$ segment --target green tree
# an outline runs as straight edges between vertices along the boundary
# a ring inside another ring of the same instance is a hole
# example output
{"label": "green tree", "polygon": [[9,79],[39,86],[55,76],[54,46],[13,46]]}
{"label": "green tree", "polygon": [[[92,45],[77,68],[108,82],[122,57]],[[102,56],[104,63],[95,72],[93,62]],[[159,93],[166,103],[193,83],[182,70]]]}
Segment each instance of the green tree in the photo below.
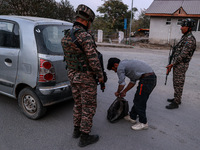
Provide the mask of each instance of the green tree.
{"label": "green tree", "polygon": [[62,0],[59,3],[54,0],[0,0],[0,14],[3,15],[14,15],[29,16],[33,16],[58,19],[69,21],[73,21],[74,14],[74,10],[73,8],[68,1],[69,0]]}
{"label": "green tree", "polygon": [[57,7],[58,5],[57,18],[58,18],[62,20],[71,21],[73,21],[75,14],[74,7],[70,5],[70,3],[66,0],[65,1],[63,0],[60,1],[62,2],[58,3]]}
{"label": "green tree", "polygon": [[98,16],[97,15],[94,21],[92,26],[92,30],[96,30],[100,29],[104,31],[107,31],[108,29],[106,24],[107,24],[106,20],[103,19],[105,18]]}
{"label": "green tree", "polygon": [[[3,5],[2,5],[0,10],[4,10],[0,12],[2,14],[16,15],[33,16],[37,16],[42,17],[40,16],[46,17],[50,15],[51,16],[55,16],[53,15],[56,9],[56,2],[53,0],[31,0],[33,1],[27,0],[3,0]],[[4,9],[5,7],[6,9],[6,10]]]}
{"label": "green tree", "polygon": [[147,28],[147,30],[150,26],[150,17],[145,15],[145,13],[146,9],[142,9],[144,10],[141,10],[140,15],[139,13],[138,19],[135,19],[132,26],[132,31],[137,31],[137,29],[142,28]]}
{"label": "green tree", "polygon": [[105,1],[105,2],[102,6],[98,7],[97,12],[104,14],[103,17],[97,17],[98,20],[96,22],[101,23],[102,26],[98,26],[101,27],[98,29],[104,29],[106,28],[107,30],[114,31],[119,30],[123,31],[124,25],[124,18],[130,18],[130,11],[128,14],[128,6],[124,4],[121,0],[107,0],[109,1]]}

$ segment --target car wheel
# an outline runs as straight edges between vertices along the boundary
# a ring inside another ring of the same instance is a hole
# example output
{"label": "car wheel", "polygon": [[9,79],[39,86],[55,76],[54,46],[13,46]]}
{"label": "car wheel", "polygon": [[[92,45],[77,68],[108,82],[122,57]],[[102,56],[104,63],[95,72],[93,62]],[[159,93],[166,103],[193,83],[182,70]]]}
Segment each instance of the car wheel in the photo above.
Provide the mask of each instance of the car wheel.
{"label": "car wheel", "polygon": [[33,119],[38,119],[44,115],[46,111],[46,107],[43,107],[41,102],[40,101],[38,97],[35,93],[31,88],[24,88],[24,89],[20,91],[18,98],[18,104],[21,110],[28,118]]}

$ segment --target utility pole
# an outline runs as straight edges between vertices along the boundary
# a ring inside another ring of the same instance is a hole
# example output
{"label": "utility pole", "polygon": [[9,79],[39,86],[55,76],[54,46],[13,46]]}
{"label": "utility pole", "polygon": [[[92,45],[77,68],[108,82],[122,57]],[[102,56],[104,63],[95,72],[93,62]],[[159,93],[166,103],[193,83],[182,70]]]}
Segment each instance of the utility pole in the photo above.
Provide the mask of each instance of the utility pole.
{"label": "utility pole", "polygon": [[131,38],[130,40],[131,36],[131,28],[132,24],[133,12],[133,0],[132,0],[131,9],[131,15],[130,22],[130,26],[129,39],[129,45],[131,40]]}

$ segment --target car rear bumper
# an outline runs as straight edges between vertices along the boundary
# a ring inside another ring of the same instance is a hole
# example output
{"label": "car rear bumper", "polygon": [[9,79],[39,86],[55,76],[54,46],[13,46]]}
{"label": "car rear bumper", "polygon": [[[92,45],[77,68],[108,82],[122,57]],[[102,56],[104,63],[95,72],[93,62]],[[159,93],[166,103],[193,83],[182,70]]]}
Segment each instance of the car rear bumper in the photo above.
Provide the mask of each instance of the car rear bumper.
{"label": "car rear bumper", "polygon": [[57,84],[54,86],[40,86],[36,88],[36,92],[40,99],[43,105],[43,106],[47,106],[52,105],[56,103],[57,103],[70,99],[72,99],[72,95],[70,82],[64,82],[66,83],[61,83]]}

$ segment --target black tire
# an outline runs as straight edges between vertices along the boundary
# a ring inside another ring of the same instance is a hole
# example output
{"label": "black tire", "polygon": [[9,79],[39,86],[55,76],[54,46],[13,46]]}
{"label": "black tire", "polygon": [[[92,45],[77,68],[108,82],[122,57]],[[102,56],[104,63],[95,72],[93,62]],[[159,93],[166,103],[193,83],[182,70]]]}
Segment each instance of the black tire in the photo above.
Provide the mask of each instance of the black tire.
{"label": "black tire", "polygon": [[44,115],[46,111],[46,107],[43,107],[43,106],[38,97],[32,89],[28,87],[29,88],[24,88],[24,89],[20,91],[18,98],[18,104],[21,110],[28,118],[33,119],[38,119]]}

